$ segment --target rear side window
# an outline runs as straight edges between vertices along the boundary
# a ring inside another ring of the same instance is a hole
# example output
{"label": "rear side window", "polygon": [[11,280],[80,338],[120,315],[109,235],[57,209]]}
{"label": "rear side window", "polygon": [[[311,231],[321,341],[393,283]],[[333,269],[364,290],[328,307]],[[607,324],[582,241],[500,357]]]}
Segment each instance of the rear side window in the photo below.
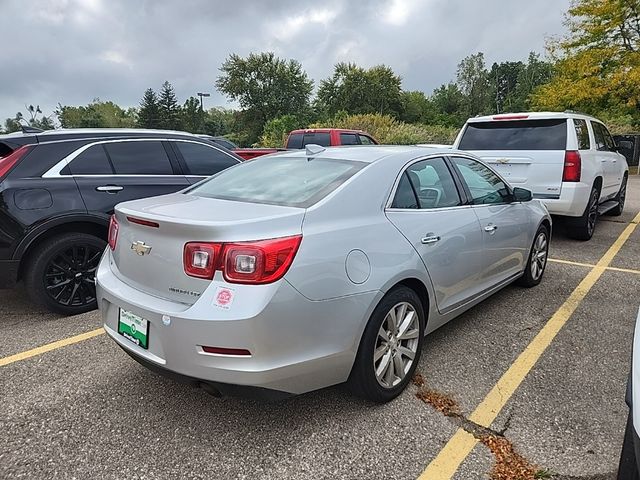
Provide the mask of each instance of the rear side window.
{"label": "rear side window", "polygon": [[189,175],[208,176],[216,173],[238,163],[238,161],[227,154],[215,148],[207,146],[202,144],[189,142],[173,142],[182,156],[187,167]]}
{"label": "rear side window", "polygon": [[110,163],[102,144],[98,144],[90,147],[81,153],[69,163],[69,170],[72,175],[112,175],[113,171]]}
{"label": "rear side window", "polygon": [[567,131],[566,119],[549,119],[545,120],[529,120],[507,121],[479,122],[468,123],[458,148],[464,150],[565,150]]}
{"label": "rear side window", "polygon": [[579,150],[587,150],[591,148],[589,134],[586,121],[582,119],[573,119],[573,121],[577,137]]}
{"label": "rear side window", "polygon": [[367,164],[363,162],[317,158],[310,161],[303,157],[278,157],[260,158],[241,164],[234,168],[223,171],[188,191],[190,194],[213,198],[235,201],[307,208],[320,200],[336,189]]}
{"label": "rear side window", "polygon": [[173,171],[172,166],[163,145],[160,141],[130,141],[104,144],[117,175],[172,175]]}
{"label": "rear side window", "polygon": [[302,148],[309,144],[315,144],[320,146],[327,147],[331,145],[330,138],[330,134],[327,132],[318,132],[314,133],[305,133]]}
{"label": "rear side window", "polygon": [[357,145],[359,144],[358,139],[356,134],[344,133],[340,133],[340,137],[341,145]]}
{"label": "rear side window", "polygon": [[303,146],[303,139],[304,135],[301,133],[297,133],[289,135],[287,144],[287,148],[294,149],[301,149]]}

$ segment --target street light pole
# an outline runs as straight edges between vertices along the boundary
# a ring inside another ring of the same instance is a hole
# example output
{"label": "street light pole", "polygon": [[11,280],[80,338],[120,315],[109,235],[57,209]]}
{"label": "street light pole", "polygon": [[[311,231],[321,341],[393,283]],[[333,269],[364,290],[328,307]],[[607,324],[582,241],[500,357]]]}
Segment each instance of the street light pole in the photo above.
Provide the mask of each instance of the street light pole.
{"label": "street light pole", "polygon": [[200,103],[201,111],[203,111],[203,97],[210,97],[210,93],[204,93],[198,92],[197,94],[200,98]]}

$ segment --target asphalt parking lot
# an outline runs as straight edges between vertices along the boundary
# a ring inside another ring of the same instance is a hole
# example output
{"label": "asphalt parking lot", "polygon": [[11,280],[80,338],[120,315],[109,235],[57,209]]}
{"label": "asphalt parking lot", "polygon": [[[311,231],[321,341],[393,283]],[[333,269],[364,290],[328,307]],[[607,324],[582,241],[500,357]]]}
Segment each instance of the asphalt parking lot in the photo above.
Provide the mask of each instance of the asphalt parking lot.
{"label": "asphalt parking lot", "polygon": [[0,292],[0,478],[399,478],[488,478],[508,460],[536,471],[541,478],[614,479],[627,415],[624,397],[630,359],[633,328],[640,302],[640,228],[635,228],[640,210],[640,177],[632,177],[624,216],[601,218],[594,238],[587,244],[567,239],[560,226],[555,229],[548,268],[542,284],[530,291],[512,285],[427,337],[419,369],[424,385],[412,385],[397,400],[385,405],[371,405],[350,396],[339,386],[277,403],[262,403],[246,399],[218,398],[157,376],[135,363],[99,330],[101,323],[98,313],[63,318],[32,307],[22,289]]}

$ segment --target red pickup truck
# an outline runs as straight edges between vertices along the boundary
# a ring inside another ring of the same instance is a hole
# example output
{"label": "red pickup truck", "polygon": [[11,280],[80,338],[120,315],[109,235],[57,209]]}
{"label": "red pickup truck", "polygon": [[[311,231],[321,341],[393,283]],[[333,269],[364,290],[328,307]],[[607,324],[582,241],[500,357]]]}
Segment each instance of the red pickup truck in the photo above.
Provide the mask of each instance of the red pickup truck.
{"label": "red pickup truck", "polygon": [[308,144],[316,144],[322,146],[363,145],[375,145],[379,143],[371,136],[365,132],[358,130],[339,129],[327,128],[320,128],[316,129],[303,129],[295,130],[289,133],[284,150],[281,148],[237,148],[232,151],[244,159],[248,160],[256,157],[289,149],[303,149]]}

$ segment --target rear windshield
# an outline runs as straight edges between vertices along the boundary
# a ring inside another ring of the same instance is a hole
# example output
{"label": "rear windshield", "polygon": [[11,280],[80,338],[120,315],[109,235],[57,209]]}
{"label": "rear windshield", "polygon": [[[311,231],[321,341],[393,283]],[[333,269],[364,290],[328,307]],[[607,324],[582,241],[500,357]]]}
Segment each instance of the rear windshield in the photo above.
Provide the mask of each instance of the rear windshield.
{"label": "rear windshield", "polygon": [[548,119],[546,120],[531,120],[503,121],[468,123],[458,148],[464,150],[565,150],[567,133],[566,119]]}
{"label": "rear windshield", "polygon": [[367,164],[363,162],[317,158],[309,160],[305,157],[265,157],[249,161],[225,170],[187,191],[191,194],[205,197],[235,201],[307,208],[319,201],[337,188]]}

